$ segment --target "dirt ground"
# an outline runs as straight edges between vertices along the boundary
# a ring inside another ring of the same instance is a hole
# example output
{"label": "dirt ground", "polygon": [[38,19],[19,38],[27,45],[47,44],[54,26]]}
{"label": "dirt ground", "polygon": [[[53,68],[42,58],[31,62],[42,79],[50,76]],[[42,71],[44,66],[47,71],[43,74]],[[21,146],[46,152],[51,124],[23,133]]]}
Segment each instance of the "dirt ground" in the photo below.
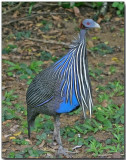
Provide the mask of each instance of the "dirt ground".
{"label": "dirt ground", "polygon": [[[46,5],[42,8],[41,5],[33,9],[32,14],[39,14],[30,18],[20,20],[21,18],[26,17],[28,10],[28,6],[23,6],[10,14],[3,15],[2,21],[3,25],[2,34],[2,48],[6,48],[8,44],[14,44],[18,46],[17,50],[12,53],[2,55],[2,60],[10,60],[8,61],[30,64],[31,60],[35,59],[39,60],[39,56],[36,55],[39,54],[39,50],[44,50],[50,52],[52,56],[60,57],[66,54],[68,50],[68,46],[64,45],[52,43],[45,43],[27,39],[21,39],[17,41],[14,37],[8,39],[8,35],[24,30],[31,30],[31,37],[38,40],[44,40],[49,41],[53,40],[57,42],[71,43],[73,36],[75,36],[79,33],[78,30],[75,30],[83,19],[87,18],[91,18],[96,15],[96,9],[91,8],[84,6],[79,7],[80,15],[76,16],[73,9],[65,9],[61,7]],[[124,18],[118,17],[115,14],[113,10],[108,10],[108,11],[104,18],[100,22],[101,29],[93,29],[88,31],[87,38],[87,48],[90,49],[90,47],[94,46],[100,43],[105,43],[114,48],[115,50],[113,54],[107,54],[103,56],[89,52],[88,53],[88,61],[89,65],[93,68],[98,67],[99,62],[104,64],[102,75],[105,78],[96,80],[91,77],[91,81],[92,87],[94,104],[98,103],[97,99],[98,95],[97,91],[97,85],[105,85],[109,82],[114,82],[112,81],[117,80],[124,84],[124,36],[120,33],[120,29],[124,27]],[[10,77],[6,74],[7,66],[5,63],[2,63],[2,92],[3,96],[5,92],[14,89],[15,94],[19,95],[18,102],[21,102],[26,108],[26,99],[25,101],[27,87],[26,80],[20,80],[18,76]],[[13,130],[9,128],[12,128],[18,124],[17,132],[21,122],[15,119],[11,119],[9,127],[5,124],[10,120],[3,122],[2,133],[3,137],[2,154],[3,157],[7,157],[11,150],[15,151],[19,151],[26,146],[14,144],[7,137],[6,139],[6,135],[13,135]],[[74,115],[70,116],[67,114],[61,114],[61,127],[65,127],[67,125],[73,126],[76,120],[83,121],[83,114],[79,115]],[[47,32],[43,33],[40,29],[40,21],[42,20],[51,21],[53,25],[52,29]],[[78,149],[79,153],[74,155],[73,154],[73,158],[92,158],[92,154],[86,153],[84,146]],[[112,136],[109,132],[104,133],[102,131],[92,135],[101,141],[103,141]],[[115,104],[121,105],[124,101],[124,97],[113,97]],[[65,148],[72,148],[72,144],[63,138],[63,144]],[[117,71],[115,72],[118,74],[110,74],[109,69],[111,65],[115,66]],[[44,61],[44,65],[41,67],[45,68],[49,66],[52,62],[51,60],[49,61]],[[33,146],[36,142],[35,138],[35,134],[33,131],[31,142]],[[28,139],[27,134],[21,134],[22,137]],[[96,39],[92,39],[92,37],[99,37]],[[42,16],[38,13],[43,12]],[[19,19],[18,21],[10,22],[16,20]],[[108,154],[107,158],[110,158]],[[49,135],[51,138],[52,134]],[[17,100],[14,102],[17,103]],[[26,116],[23,117],[26,119]],[[8,24],[6,23],[11,22]],[[46,14],[43,13],[46,12]]]}

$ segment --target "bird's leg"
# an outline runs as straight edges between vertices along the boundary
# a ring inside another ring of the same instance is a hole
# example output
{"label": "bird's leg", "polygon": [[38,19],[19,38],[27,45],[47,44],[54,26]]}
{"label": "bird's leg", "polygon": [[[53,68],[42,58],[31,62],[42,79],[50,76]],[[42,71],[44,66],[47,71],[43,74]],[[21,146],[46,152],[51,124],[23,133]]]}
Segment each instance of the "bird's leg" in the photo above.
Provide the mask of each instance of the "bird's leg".
{"label": "bird's leg", "polygon": [[58,155],[62,155],[61,154],[65,156],[68,156],[68,153],[66,153],[67,150],[63,148],[60,134],[60,119],[59,121],[60,115],[56,115],[54,118],[54,129],[53,140],[57,140],[55,141],[57,142],[59,146],[58,151]]}
{"label": "bird's leg", "polygon": [[57,115],[54,117],[54,127],[53,140],[57,142],[59,146],[63,144],[62,143],[60,135],[60,119],[59,121],[60,117],[61,116]]}

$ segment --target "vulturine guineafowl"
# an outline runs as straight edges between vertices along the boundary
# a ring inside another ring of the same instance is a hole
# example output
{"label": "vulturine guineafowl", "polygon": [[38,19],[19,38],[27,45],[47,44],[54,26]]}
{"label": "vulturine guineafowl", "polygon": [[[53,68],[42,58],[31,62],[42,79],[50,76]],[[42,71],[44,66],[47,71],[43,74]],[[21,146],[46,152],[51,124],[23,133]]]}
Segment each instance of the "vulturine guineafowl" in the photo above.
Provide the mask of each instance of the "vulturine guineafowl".
{"label": "vulturine guineafowl", "polygon": [[59,146],[58,150],[58,154],[65,154],[65,150],[62,146],[62,144],[60,134],[60,124],[59,120],[61,112],[62,113],[68,113],[74,110],[80,106],[83,108],[84,117],[86,117],[86,110],[90,110],[89,111],[91,117],[92,108],[93,104],[92,100],[91,87],[88,70],[88,64],[87,57],[86,44],[85,35],[87,30],[91,28],[100,28],[99,24],[98,24],[94,21],[91,19],[87,19],[83,20],[80,26],[80,32],[79,37],[77,40],[73,41],[72,45],[70,45],[70,49],[66,55],[48,68],[41,72],[34,78],[27,91],[26,99],[27,103],[27,111],[28,131],[28,135],[30,139],[30,127],[33,123],[35,119],[38,114],[45,114],[50,115],[54,117],[54,130],[53,139],[54,141],[55,139]]}

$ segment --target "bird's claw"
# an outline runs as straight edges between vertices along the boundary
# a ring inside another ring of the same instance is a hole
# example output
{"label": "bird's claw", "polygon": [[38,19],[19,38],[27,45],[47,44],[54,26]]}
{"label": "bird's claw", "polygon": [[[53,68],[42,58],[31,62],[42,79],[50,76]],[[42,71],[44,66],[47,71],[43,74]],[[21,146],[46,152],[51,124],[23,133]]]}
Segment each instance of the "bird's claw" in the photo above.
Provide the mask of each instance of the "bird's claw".
{"label": "bird's claw", "polygon": [[69,151],[61,146],[59,146],[58,151],[56,156],[63,156],[67,158],[71,158],[73,157],[69,154],[68,153]]}

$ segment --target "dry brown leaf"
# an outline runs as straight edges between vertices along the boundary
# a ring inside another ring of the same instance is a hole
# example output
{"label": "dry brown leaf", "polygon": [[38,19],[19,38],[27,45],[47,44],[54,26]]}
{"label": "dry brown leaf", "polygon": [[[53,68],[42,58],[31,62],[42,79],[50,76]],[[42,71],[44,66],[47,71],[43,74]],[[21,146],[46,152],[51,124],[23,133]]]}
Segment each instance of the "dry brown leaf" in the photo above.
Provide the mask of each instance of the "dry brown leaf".
{"label": "dry brown leaf", "polygon": [[13,120],[7,120],[2,123],[4,125],[12,121]]}
{"label": "dry brown leaf", "polygon": [[80,16],[80,11],[78,7],[74,6],[73,11],[74,9],[75,16],[78,16],[76,17]]}
{"label": "dry brown leaf", "polygon": [[44,145],[45,144],[45,140],[43,140],[41,144],[40,143],[39,148],[42,148]]}
{"label": "dry brown leaf", "polygon": [[88,45],[90,49],[91,48],[95,46],[94,45],[92,41],[88,41]]}
{"label": "dry brown leaf", "polygon": [[6,152],[8,150],[6,149],[2,149],[2,152]]}
{"label": "dry brown leaf", "polygon": [[107,107],[108,105],[108,104],[107,100],[103,100],[102,105],[102,107]]}
{"label": "dry brown leaf", "polygon": [[32,146],[32,141],[28,139],[25,139],[25,141],[29,142]]}
{"label": "dry brown leaf", "polygon": [[73,10],[74,9],[70,8],[65,9],[70,12],[73,12]]}
{"label": "dry brown leaf", "polygon": [[100,24],[103,19],[102,17],[99,17],[97,21],[98,24]]}
{"label": "dry brown leaf", "polygon": [[3,136],[2,137],[2,142],[8,142],[9,141],[7,137]]}
{"label": "dry brown leaf", "polygon": [[52,18],[57,21],[61,21],[61,17],[60,16],[56,16],[52,15]]}
{"label": "dry brown leaf", "polygon": [[121,20],[121,18],[117,17],[115,17],[114,20],[115,21],[117,22]]}
{"label": "dry brown leaf", "polygon": [[16,10],[13,15],[12,17],[15,18],[17,18],[19,14],[19,12],[20,11]]}
{"label": "dry brown leaf", "polygon": [[2,55],[2,59],[9,60],[10,59],[7,54],[7,57],[6,55]]}
{"label": "dry brown leaf", "polygon": [[112,158],[121,158],[121,156],[120,152],[117,152],[112,154]]}
{"label": "dry brown leaf", "polygon": [[52,36],[44,35],[42,36],[46,39],[51,39],[51,38],[55,39],[57,36],[58,35]]}

